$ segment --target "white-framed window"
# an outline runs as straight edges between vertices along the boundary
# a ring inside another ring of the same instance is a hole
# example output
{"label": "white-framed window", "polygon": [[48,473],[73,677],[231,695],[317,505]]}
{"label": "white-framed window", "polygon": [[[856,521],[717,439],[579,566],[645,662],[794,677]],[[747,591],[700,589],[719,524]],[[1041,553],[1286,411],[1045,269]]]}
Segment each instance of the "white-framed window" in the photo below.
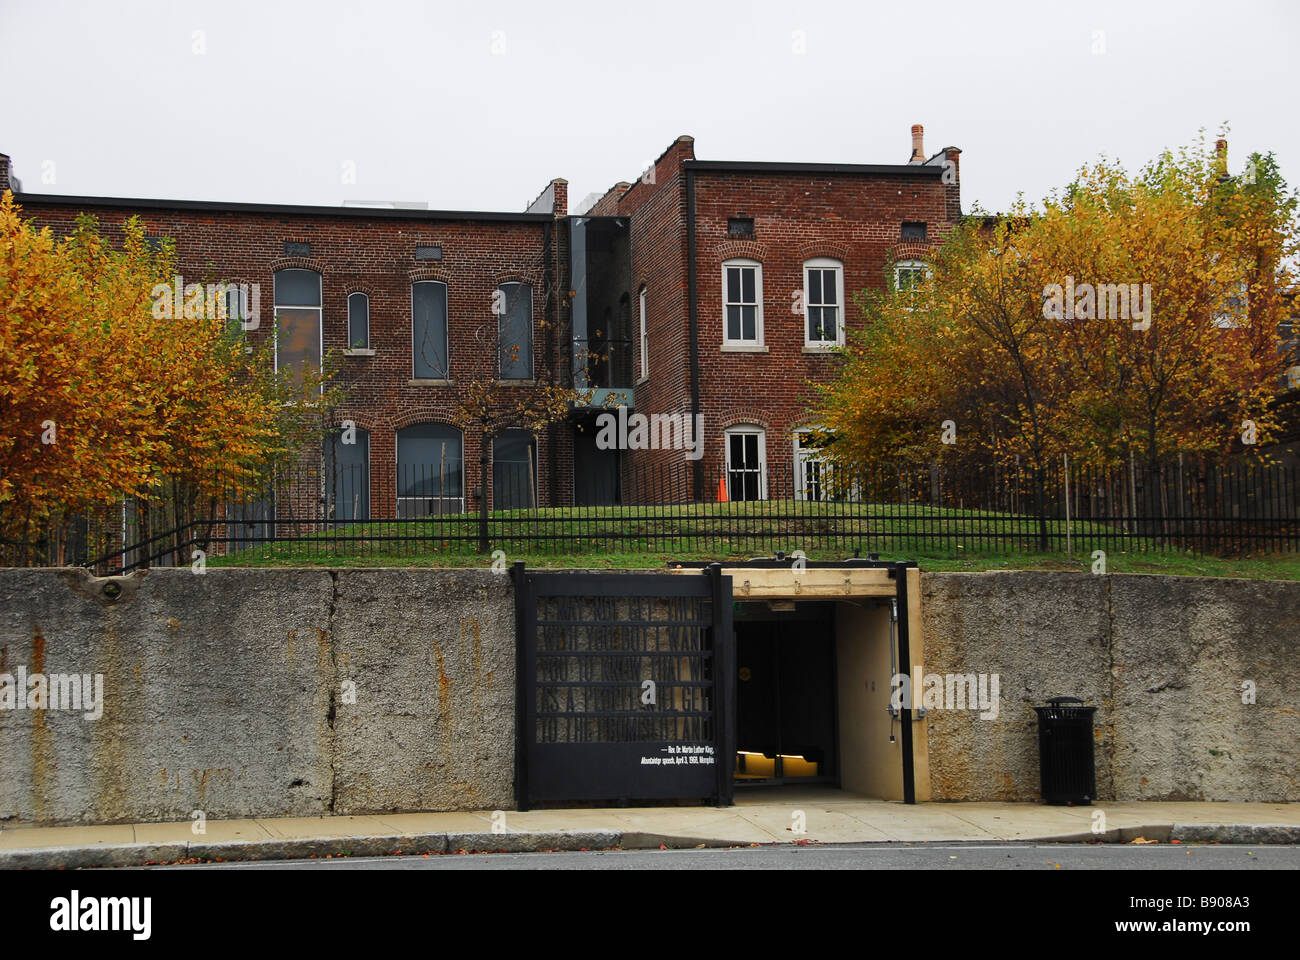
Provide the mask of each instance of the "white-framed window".
{"label": "white-framed window", "polygon": [[729,501],[742,501],[765,500],[767,495],[766,481],[765,432],[762,428],[750,426],[738,426],[727,429],[724,433],[726,450],[727,492]]}
{"label": "white-framed window", "polygon": [[640,288],[639,297],[640,351],[640,379],[644,380],[648,379],[650,374],[647,305],[647,291],[645,286]]}
{"label": "white-framed window", "polygon": [[915,289],[920,286],[930,277],[931,273],[929,266],[923,261],[915,259],[909,259],[896,262],[894,269],[894,277],[895,289],[901,292],[907,292]]}
{"label": "white-framed window", "polygon": [[425,280],[412,283],[412,350],[414,379],[449,379],[447,306],[447,285],[440,281]]}
{"label": "white-framed window", "polygon": [[817,427],[806,427],[794,431],[794,454],[795,500],[830,500],[830,467],[824,457],[822,450],[814,444],[814,433]]}
{"label": "white-framed window", "polygon": [[748,345],[757,346],[763,344],[762,277],[762,266],[757,260],[739,258],[726,261],[722,264],[724,345]]}
{"label": "white-framed window", "polygon": [[319,272],[298,268],[278,270],[274,275],[275,354],[274,363],[277,372],[283,368],[294,369],[296,382],[301,385],[304,372],[308,367],[319,371],[323,352],[322,327],[322,280]]}
{"label": "white-framed window", "polygon": [[348,349],[369,349],[369,296],[363,292],[354,292],[348,295]]}
{"label": "white-framed window", "polygon": [[844,302],[843,267],[840,261],[828,258],[814,258],[804,263],[804,271],[805,347],[827,347],[844,345]]}

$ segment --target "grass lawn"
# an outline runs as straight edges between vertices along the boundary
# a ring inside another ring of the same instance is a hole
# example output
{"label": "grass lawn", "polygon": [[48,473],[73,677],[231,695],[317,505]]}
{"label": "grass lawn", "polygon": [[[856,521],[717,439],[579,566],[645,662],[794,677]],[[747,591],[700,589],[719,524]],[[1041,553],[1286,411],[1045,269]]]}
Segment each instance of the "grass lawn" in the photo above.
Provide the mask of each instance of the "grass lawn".
{"label": "grass lawn", "polygon": [[[876,551],[882,559],[916,561],[923,570],[968,572],[1017,569],[1090,571],[1094,549],[1105,549],[1107,572],[1300,580],[1300,552],[1229,559],[1170,549],[1137,550],[1112,538],[1112,529],[1090,520],[1070,523],[1070,557],[1066,556],[1066,523],[1048,521],[1052,551],[1035,552],[1037,525],[1031,518],[990,512],[915,506],[762,501],[745,503],[650,507],[556,508],[491,515],[491,540],[508,562],[523,561],[530,567],[609,569],[660,568],[675,560],[738,560],[801,549],[813,560],[835,560]],[[250,546],[228,556],[209,555],[210,566],[433,567],[487,567],[493,557],[477,551],[477,517],[459,514],[438,520],[368,522]],[[1013,534],[1021,549],[1011,549],[996,535]],[[554,539],[526,542],[529,535]]]}

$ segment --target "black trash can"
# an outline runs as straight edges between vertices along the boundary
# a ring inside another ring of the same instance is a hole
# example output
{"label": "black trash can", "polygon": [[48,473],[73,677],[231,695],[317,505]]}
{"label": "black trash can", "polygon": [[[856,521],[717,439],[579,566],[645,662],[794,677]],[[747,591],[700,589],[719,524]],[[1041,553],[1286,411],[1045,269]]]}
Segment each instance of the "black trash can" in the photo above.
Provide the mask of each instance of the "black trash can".
{"label": "black trash can", "polygon": [[1093,724],[1094,706],[1083,706],[1083,701],[1072,697],[1056,697],[1049,700],[1049,706],[1034,707],[1038,717],[1042,801],[1055,805],[1090,805],[1096,795]]}

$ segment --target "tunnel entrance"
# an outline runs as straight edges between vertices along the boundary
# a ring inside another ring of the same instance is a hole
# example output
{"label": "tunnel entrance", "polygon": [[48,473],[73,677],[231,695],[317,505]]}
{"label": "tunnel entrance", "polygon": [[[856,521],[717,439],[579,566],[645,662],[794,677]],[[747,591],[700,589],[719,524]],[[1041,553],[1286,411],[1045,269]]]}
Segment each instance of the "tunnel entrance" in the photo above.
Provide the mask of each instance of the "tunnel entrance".
{"label": "tunnel entrance", "polygon": [[737,751],[734,775],[736,787],[793,783],[819,783],[839,786],[834,612],[834,604],[829,602],[785,603],[774,610],[769,603],[738,603],[735,624],[737,647]]}

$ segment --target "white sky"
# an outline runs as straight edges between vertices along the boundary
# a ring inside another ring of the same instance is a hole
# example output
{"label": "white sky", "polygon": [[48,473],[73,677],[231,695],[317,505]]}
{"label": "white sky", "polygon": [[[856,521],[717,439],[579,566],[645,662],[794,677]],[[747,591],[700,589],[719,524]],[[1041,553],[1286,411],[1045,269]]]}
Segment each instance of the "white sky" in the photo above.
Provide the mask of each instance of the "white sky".
{"label": "white sky", "polygon": [[[588,193],[631,179],[679,134],[693,134],[697,157],[720,160],[901,163],[909,157],[911,123],[924,123],[928,155],[949,144],[962,147],[962,205],[1004,210],[1020,191],[1033,200],[1068,182],[1078,166],[1104,153],[1135,169],[1162,149],[1190,143],[1230,122],[1230,167],[1238,172],[1249,150],[1275,151],[1291,187],[1300,186],[1300,127],[1294,115],[1300,6],[1295,0],[1055,3],[901,2],[621,2],[458,0],[123,2],[0,0],[0,143],[28,192],[336,205],[346,200],[426,200],[433,209],[522,210],[553,176],[570,180],[570,210]],[[347,163],[354,164],[356,185],[343,182]],[[803,31],[806,53],[797,55],[795,31]]]}

